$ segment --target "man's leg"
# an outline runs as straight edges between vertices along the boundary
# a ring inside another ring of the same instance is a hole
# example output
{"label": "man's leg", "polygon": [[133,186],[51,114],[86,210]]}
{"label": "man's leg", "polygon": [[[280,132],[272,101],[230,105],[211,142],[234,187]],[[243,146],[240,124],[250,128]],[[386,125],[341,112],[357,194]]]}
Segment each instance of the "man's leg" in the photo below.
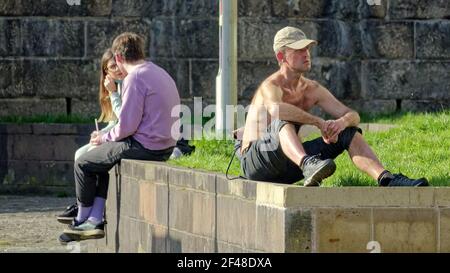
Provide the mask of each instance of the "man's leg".
{"label": "man's leg", "polygon": [[376,180],[378,179],[380,175],[385,169],[377,157],[363,137],[358,131],[354,136],[350,144],[348,151],[350,157],[357,168],[366,173],[370,176]]}
{"label": "man's leg", "polygon": [[303,158],[306,154],[300,139],[293,124],[285,124],[281,129],[279,133],[280,143],[283,153],[292,161],[299,167]]}

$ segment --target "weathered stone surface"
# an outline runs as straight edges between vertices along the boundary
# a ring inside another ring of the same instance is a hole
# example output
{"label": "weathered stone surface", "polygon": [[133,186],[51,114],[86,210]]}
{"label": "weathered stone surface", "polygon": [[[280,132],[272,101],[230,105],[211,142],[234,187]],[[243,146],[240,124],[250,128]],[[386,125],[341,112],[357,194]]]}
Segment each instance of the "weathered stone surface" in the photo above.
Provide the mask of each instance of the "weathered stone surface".
{"label": "weathered stone surface", "polygon": [[391,19],[407,19],[418,18],[422,19],[441,18],[450,18],[450,6],[448,1],[444,0],[432,0],[420,1],[398,0],[390,0],[389,5],[389,15]]}
{"label": "weathered stone surface", "polygon": [[219,30],[218,21],[215,19],[158,19],[151,22],[151,34],[150,55],[156,57],[160,57],[197,58],[218,58],[219,54],[219,45],[218,41]]}
{"label": "weathered stone surface", "polygon": [[180,17],[203,16],[209,16],[214,17],[218,16],[219,8],[218,1],[210,0],[189,1],[177,0],[159,1],[155,0],[151,1],[137,0],[139,1],[131,0],[124,1],[113,1],[112,14],[116,16],[129,16],[131,17],[136,16],[153,18],[159,16],[175,16]]}
{"label": "weathered stone surface", "polygon": [[285,211],[285,217],[284,221],[285,225],[285,252],[306,253],[313,251],[313,240],[312,236],[313,229],[312,214],[310,210],[298,209],[290,209]]}
{"label": "weathered stone surface", "polygon": [[256,208],[256,223],[255,227],[256,231],[256,248],[263,251],[278,252],[285,252],[285,212],[283,208],[279,208],[270,206],[262,205],[258,205]]}
{"label": "weathered stone surface", "polygon": [[[435,22],[416,22],[416,52],[417,58],[427,58],[446,59],[450,59],[450,22],[446,21],[439,21]],[[450,3],[449,5],[449,15],[450,13]]]}
{"label": "weathered stone surface", "polygon": [[88,57],[100,59],[104,51],[112,46],[113,39],[123,32],[134,32],[142,36],[145,40],[145,48],[149,49],[150,40],[157,39],[159,38],[150,34],[150,22],[144,19],[130,19],[126,20],[112,19],[113,20],[88,21],[87,24],[87,45],[87,50],[86,54]]}
{"label": "weathered stone surface", "polygon": [[194,234],[211,238],[215,236],[215,222],[216,204],[215,195],[202,192],[198,192],[177,187],[170,186],[169,191],[170,191],[169,198],[169,227],[178,230],[188,232]]}
{"label": "weathered stone surface", "polygon": [[111,12],[111,0],[105,0],[79,1],[79,5],[77,5],[77,1],[71,1],[74,5],[69,5],[68,1],[50,0],[38,0],[34,1],[26,0],[4,0],[0,5],[0,15],[14,15],[37,16],[108,16]]}
{"label": "weathered stone surface", "polygon": [[[49,186],[63,186],[71,188],[75,188],[73,172],[73,161],[37,161],[23,158],[19,160],[8,160],[1,169],[0,180],[1,187],[6,186],[32,186],[44,189]],[[74,192],[68,192],[73,196]]]}
{"label": "weathered stone surface", "polygon": [[217,208],[216,212],[217,218],[217,239],[220,241],[234,244],[247,249],[256,249],[256,243],[257,207],[255,203],[240,199],[224,196],[217,196]]}
{"label": "weathered stone surface", "polygon": [[[86,141],[88,141],[90,133],[95,130],[95,126],[92,124],[53,124],[37,123],[28,125],[32,128],[33,135],[78,135],[86,137]],[[19,125],[23,126],[27,127],[27,125]],[[10,126],[12,125],[8,125],[8,127]]]}
{"label": "weathered stone surface", "polygon": [[338,20],[326,20],[318,22],[318,56],[322,57],[339,58],[356,58],[361,55],[362,50],[361,31],[358,24],[350,22]]}
{"label": "weathered stone surface", "polygon": [[27,99],[0,99],[0,116],[29,116],[36,115],[53,114],[51,115],[66,114],[66,103],[65,99],[44,99],[31,98]]}
{"label": "weathered stone surface", "polygon": [[375,5],[369,5],[368,1],[366,0],[361,0],[361,2],[359,8],[360,16],[363,18],[385,18],[387,14],[387,6],[388,0],[378,0],[381,2],[380,5],[376,5],[375,1],[373,1]]}
{"label": "weathered stone surface", "polygon": [[362,64],[362,97],[369,99],[426,99],[449,99],[450,79],[450,74],[448,73],[450,66],[450,62],[414,61],[369,61]]}
{"label": "weathered stone surface", "polygon": [[24,77],[25,69],[23,61],[17,60],[0,60],[0,98],[24,97],[33,96],[35,92],[32,87],[33,85],[32,79]]}
{"label": "weathered stone surface", "polygon": [[[100,106],[97,100],[87,101],[76,99],[72,99],[71,102],[71,114],[74,114],[84,116],[88,116],[95,117],[100,116],[101,111]],[[95,97],[93,95],[89,95],[90,99]],[[103,124],[99,124],[99,126],[103,126],[104,128]]]}
{"label": "weathered stone surface", "polygon": [[367,252],[366,247],[368,242],[371,241],[371,209],[330,209],[315,209],[315,215],[316,241],[317,247],[316,251],[321,252],[332,252],[336,253],[341,252]]}
{"label": "weathered stone surface", "polygon": [[167,245],[169,253],[201,253],[214,252],[216,248],[214,240],[212,239],[187,233],[177,231],[170,229],[169,232],[168,245]]}
{"label": "weathered stone surface", "polygon": [[358,18],[358,9],[359,3],[357,3],[353,0],[336,1],[316,0],[296,0],[294,1],[272,1],[273,16],[280,17],[288,17],[311,18],[329,17],[334,18]]}
{"label": "weathered stone surface", "polygon": [[205,100],[211,99],[215,98],[216,83],[216,79],[218,72],[219,66],[218,61],[192,61],[192,77],[191,79],[193,88],[192,92],[194,97],[201,97]]}
{"label": "weathered stone surface", "polygon": [[134,212],[131,213],[137,216],[138,219],[141,219],[147,223],[152,224],[158,225],[167,226],[169,222],[168,215],[169,215],[168,208],[167,204],[169,199],[168,188],[166,184],[159,184],[139,181],[139,195],[136,200],[139,200],[138,205],[138,209]]}
{"label": "weathered stone surface", "polygon": [[257,89],[266,78],[278,70],[278,66],[275,59],[274,61],[243,61],[239,62],[238,67],[238,95],[239,99],[244,100],[244,99],[250,101],[253,97]]}
{"label": "weathered stone surface", "polygon": [[413,23],[409,22],[396,23],[387,23],[379,21],[366,21],[361,24],[361,32],[362,46],[364,53],[367,58],[387,58],[391,59],[400,58],[404,58],[409,59],[414,57],[414,28]]}
{"label": "weathered stone surface", "polygon": [[440,223],[439,232],[440,230],[439,237],[440,247],[439,251],[442,253],[449,253],[450,251],[450,209],[441,209],[440,212]]}
{"label": "weathered stone surface", "polygon": [[98,79],[99,67],[95,61],[73,60],[58,60],[44,59],[42,60],[30,60],[24,61],[23,65],[25,73],[20,79],[29,84],[23,86],[23,93],[32,93],[42,98],[59,98],[63,97],[76,98],[91,98],[92,102],[97,102],[98,86]]}
{"label": "weathered stone surface", "polygon": [[401,104],[401,109],[405,111],[419,112],[430,111],[442,111],[446,109],[450,108],[450,100],[403,100]]}
{"label": "weathered stone surface", "polygon": [[437,252],[437,221],[436,210],[432,209],[417,209],[413,210],[399,209],[374,209],[373,215],[374,219],[374,240],[379,242],[381,246],[381,252]]}
{"label": "weathered stone surface", "polygon": [[370,113],[375,114],[392,113],[401,109],[397,109],[397,101],[395,100],[378,100],[374,99],[366,100],[358,99],[360,100],[344,100],[343,102],[344,104],[360,113]]}
{"label": "weathered stone surface", "polygon": [[271,4],[269,0],[242,0],[238,1],[238,16],[241,17],[270,17],[271,15]]}
{"label": "weathered stone surface", "polygon": [[241,198],[249,200],[256,200],[256,193],[257,183],[253,181],[241,179],[236,179],[231,181],[226,178],[226,176],[218,174],[216,178],[217,182],[217,194],[222,195],[229,196],[237,198]]}
{"label": "weathered stone surface", "polygon": [[22,52],[21,29],[20,20],[14,19],[0,19],[0,56],[21,56]]}
{"label": "weathered stone surface", "polygon": [[32,56],[71,57],[82,57],[84,54],[84,24],[82,21],[70,20],[53,20],[28,19],[22,20],[21,27],[21,32],[23,43],[23,52],[25,56]]}

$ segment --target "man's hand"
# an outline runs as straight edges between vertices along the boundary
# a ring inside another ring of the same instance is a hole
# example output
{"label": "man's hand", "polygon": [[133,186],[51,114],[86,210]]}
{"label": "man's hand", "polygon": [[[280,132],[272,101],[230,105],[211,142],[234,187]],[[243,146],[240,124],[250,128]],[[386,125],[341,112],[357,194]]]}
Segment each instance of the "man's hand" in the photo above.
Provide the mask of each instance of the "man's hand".
{"label": "man's hand", "polygon": [[96,145],[97,146],[102,144],[102,137],[103,133],[100,131],[94,131],[91,133],[91,137],[90,142],[92,145]]}
{"label": "man's hand", "polygon": [[339,119],[335,120],[330,120],[324,121],[325,125],[323,125],[322,136],[324,140],[324,142],[328,144],[332,143],[336,143],[338,141],[338,137],[339,133],[343,131],[346,127],[345,123],[342,119]]}
{"label": "man's hand", "polygon": [[106,75],[106,77],[104,81],[104,85],[106,89],[110,92],[115,92],[117,89],[116,85],[113,79],[108,75]]}

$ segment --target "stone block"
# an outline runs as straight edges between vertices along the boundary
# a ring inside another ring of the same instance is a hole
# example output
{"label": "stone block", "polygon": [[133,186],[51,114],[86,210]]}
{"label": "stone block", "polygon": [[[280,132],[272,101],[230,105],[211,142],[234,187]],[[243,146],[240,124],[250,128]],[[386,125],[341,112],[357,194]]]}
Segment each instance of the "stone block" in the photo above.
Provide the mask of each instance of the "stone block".
{"label": "stone block", "polygon": [[249,200],[256,200],[257,184],[255,181],[240,179],[233,180],[229,180],[223,175],[218,174],[216,180],[217,178],[217,194],[222,195],[235,197],[244,199]]}
{"label": "stone block", "polygon": [[341,252],[367,252],[366,247],[371,240],[371,209],[342,209],[324,208],[324,209],[315,209],[315,229],[316,252],[332,252],[336,253]]}
{"label": "stone block", "polygon": [[[32,129],[33,135],[78,135],[85,136],[86,144],[89,140],[89,136],[92,131],[95,130],[95,126],[88,124],[52,124],[38,123],[34,123],[29,125]],[[28,125],[21,125],[26,127]],[[11,128],[14,130],[14,127]]]}
{"label": "stone block", "polygon": [[258,88],[265,79],[276,71],[278,70],[278,66],[275,59],[272,61],[240,61],[238,64],[238,98],[243,99],[250,101],[253,97]]}
{"label": "stone block", "polygon": [[362,0],[360,3],[359,12],[361,17],[364,18],[381,18],[379,19],[385,18],[387,14],[388,4],[388,0],[380,0],[381,4],[379,5],[369,5],[367,0]]}
{"label": "stone block", "polygon": [[358,18],[358,5],[360,4],[355,4],[355,1],[348,0],[340,1],[312,0],[297,0],[295,1],[272,1],[273,9],[273,16],[278,17],[288,17],[311,18],[331,17],[332,18]]}
{"label": "stone block", "polygon": [[13,185],[24,185],[44,188],[48,186],[74,187],[73,161],[36,161],[23,159],[19,160],[13,160],[9,159],[3,164],[1,168],[4,175],[0,175],[0,183],[2,186]]}
{"label": "stone block", "polygon": [[440,211],[439,236],[439,241],[440,247],[439,252],[444,253],[450,253],[450,209],[446,208],[447,209],[441,209]]}
{"label": "stone block", "polygon": [[142,182],[142,181],[133,187],[139,187],[139,195],[137,199],[140,202],[136,202],[138,206],[137,210],[133,214],[135,213],[138,219],[141,219],[147,223],[159,225],[164,226],[168,226],[169,222],[168,215],[168,202],[169,194],[168,190],[167,185],[147,182]]}
{"label": "stone block", "polygon": [[192,61],[192,79],[191,77],[192,91],[194,97],[201,97],[205,100],[214,99],[215,97],[216,75],[217,77],[219,66],[218,61],[202,61]]}
{"label": "stone block", "polygon": [[367,58],[383,58],[394,59],[398,58],[405,59],[410,59],[414,57],[414,26],[412,22],[400,22],[388,23],[380,21],[366,21],[361,24],[361,32],[362,46],[364,53]]}
{"label": "stone block", "polygon": [[313,248],[313,239],[312,237],[313,233],[313,229],[312,214],[310,210],[298,209],[285,209],[284,212],[284,223],[285,227],[284,231],[285,235],[284,236],[285,252],[306,253],[312,252]]}
{"label": "stone block", "polygon": [[287,205],[287,201],[286,197],[287,191],[291,190],[290,186],[282,184],[270,183],[266,182],[264,183],[257,183],[257,189],[256,198],[257,204],[263,204],[276,206],[280,207],[284,207]]}
{"label": "stone block", "polygon": [[218,42],[219,27],[216,19],[159,19],[155,19],[151,25],[151,34],[150,55],[157,58],[163,57],[174,58],[218,58],[219,46]]}
{"label": "stone block", "polygon": [[[33,124],[0,124],[0,135],[4,135],[4,137],[7,137],[8,135],[17,134],[30,134],[33,132],[32,125]],[[5,140],[4,140],[5,142],[7,141]]]}
{"label": "stone block", "polygon": [[344,58],[346,59],[351,58],[355,59],[362,55],[362,46],[363,40],[361,40],[361,30],[358,24],[346,21],[336,20],[326,20],[318,22],[318,56],[322,57],[339,58]]}
{"label": "stone block", "polygon": [[378,207],[425,207],[430,208],[434,206],[434,188],[403,188],[399,187],[393,188],[354,187],[331,188],[308,188],[302,187],[290,186],[286,188],[285,200],[285,207],[319,207],[323,206],[330,207],[353,207],[357,208]]}
{"label": "stone block", "polygon": [[[450,22],[446,21],[437,21],[435,22],[416,22],[416,54],[417,58],[424,59],[428,58],[439,59],[450,59],[450,47],[448,46],[450,43]],[[448,10],[450,18],[450,6]]]}
{"label": "stone block", "polygon": [[126,1],[117,1],[113,2],[112,11],[113,15],[117,16],[140,17],[148,17],[153,18],[162,16],[190,17],[195,16],[210,16],[214,17],[218,16],[218,2],[213,0],[187,1],[178,0],[158,1],[146,1],[142,0],[134,1],[128,0]]}
{"label": "stone block", "polygon": [[220,241],[233,244],[246,249],[256,249],[256,243],[257,207],[254,202],[249,202],[241,199],[225,196],[219,196],[217,198],[217,209],[216,213],[217,217],[217,240]]}
{"label": "stone block", "polygon": [[362,97],[366,99],[395,99],[426,100],[449,99],[450,79],[450,74],[448,73],[450,66],[450,62],[428,61],[363,61],[362,68]]}
{"label": "stone block", "polygon": [[410,1],[408,0],[390,0],[389,5],[389,15],[391,19],[430,19],[435,18],[437,19],[442,18],[442,19],[450,17],[450,7],[447,1],[439,0]]}
{"label": "stone block", "polygon": [[241,17],[255,17],[259,18],[264,17],[270,17],[271,15],[271,1],[267,0],[240,0],[242,1],[238,1],[238,16]]}
{"label": "stone block", "polygon": [[24,77],[27,67],[24,67],[23,61],[19,60],[0,60],[0,98],[14,98],[19,97],[21,98],[33,96],[37,93],[36,92],[33,87],[33,80],[30,78]]}
{"label": "stone block", "polygon": [[6,3],[1,3],[4,5],[0,5],[0,15],[11,15],[34,16],[56,16],[60,17],[69,16],[73,17],[78,16],[108,16],[111,12],[111,0],[102,0],[80,1],[80,5],[69,5],[67,1],[51,0],[53,1],[43,0],[32,1],[26,0],[6,0]]}
{"label": "stone block", "polygon": [[[22,55],[22,50],[21,29],[21,24],[20,20],[14,19],[0,19],[0,56],[18,56]],[[0,8],[1,11],[1,5]]]}
{"label": "stone block", "polygon": [[191,170],[182,168],[171,168],[169,175],[169,184],[184,188],[189,189],[211,193],[216,193],[216,174],[206,172],[196,171]]}
{"label": "stone block", "polygon": [[214,194],[189,190],[184,188],[174,187],[170,186],[169,191],[169,227],[180,231],[211,238],[215,236],[216,199]]}
{"label": "stone block", "polygon": [[[77,99],[73,99],[70,101],[71,109],[71,114],[73,114],[86,117],[96,117],[100,116],[101,110],[100,106],[97,100],[94,99],[95,98],[93,94],[86,96],[93,99],[90,101],[88,101]],[[101,126],[106,126],[106,124],[99,123],[99,127],[101,128]]]}
{"label": "stone block", "polygon": [[21,20],[21,35],[23,42],[23,54],[27,56],[68,57],[82,57],[84,54],[84,23],[81,21],[69,20],[52,20],[30,19]]}
{"label": "stone block", "polygon": [[[100,59],[106,49],[111,47],[115,37],[124,32],[134,32],[142,36],[145,40],[145,49],[148,49],[150,44],[149,40],[158,39],[160,38],[157,36],[150,35],[150,22],[144,19],[132,19],[126,20],[112,19],[110,20],[105,20],[87,21],[87,37],[90,37],[87,41],[87,51],[86,53],[87,57]],[[145,50],[146,54],[149,51]]]}
{"label": "stone block", "polygon": [[256,249],[261,250],[267,252],[285,252],[285,209],[281,208],[264,205],[257,205],[256,210],[256,223],[255,227],[256,233]]}
{"label": "stone block", "polygon": [[0,99],[0,116],[21,116],[44,115],[49,114],[53,115],[64,114],[66,113],[66,103],[65,99],[43,99],[31,98],[27,99],[23,98],[24,99]]}
{"label": "stone block", "polygon": [[396,100],[378,100],[372,99],[368,100],[364,100],[358,99],[360,100],[344,100],[343,103],[352,109],[353,109],[360,113],[370,113],[374,114],[376,113],[381,114],[392,113],[396,111],[397,111],[397,104]]}
{"label": "stone block", "polygon": [[403,100],[401,103],[401,108],[403,111],[420,112],[436,112],[443,111],[446,109],[450,108],[450,100]]}
{"label": "stone block", "polygon": [[206,253],[215,252],[216,247],[215,246],[215,241],[212,239],[179,231],[171,229],[170,228],[167,248],[169,253]]}
{"label": "stone block", "polygon": [[[58,98],[65,97],[82,99],[87,97],[91,98],[92,102],[97,102],[96,98],[98,93],[98,72],[99,67],[95,61],[81,60],[62,60],[43,59],[39,60],[27,60],[23,61],[24,73],[19,79],[29,83],[23,87],[25,93],[31,93],[35,94],[41,98]],[[64,107],[64,113],[67,111]]]}
{"label": "stone block", "polygon": [[415,208],[413,209],[374,209],[373,215],[374,219],[374,240],[380,243],[381,247],[381,252],[385,253],[394,252],[437,252],[437,213],[435,209],[423,209]]}

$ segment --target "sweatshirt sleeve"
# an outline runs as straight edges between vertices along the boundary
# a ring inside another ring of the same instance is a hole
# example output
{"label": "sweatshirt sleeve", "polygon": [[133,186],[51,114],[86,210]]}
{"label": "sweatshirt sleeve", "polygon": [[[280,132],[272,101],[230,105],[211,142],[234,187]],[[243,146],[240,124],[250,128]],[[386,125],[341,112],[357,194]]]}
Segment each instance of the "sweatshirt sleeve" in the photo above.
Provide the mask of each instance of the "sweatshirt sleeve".
{"label": "sweatshirt sleeve", "polygon": [[120,113],[122,105],[121,95],[120,90],[121,84],[118,84],[118,90],[119,91],[110,93],[110,99],[113,111],[117,118],[120,114]]}
{"label": "sweatshirt sleeve", "polygon": [[122,96],[122,108],[119,114],[118,119],[119,120],[116,126],[115,126],[107,133],[102,136],[102,142],[119,141],[127,137],[132,135],[136,132],[138,127],[142,120],[145,98],[143,87],[139,84],[138,77],[137,78],[138,73],[133,73],[133,75],[128,75],[133,78],[126,79],[123,85]]}

